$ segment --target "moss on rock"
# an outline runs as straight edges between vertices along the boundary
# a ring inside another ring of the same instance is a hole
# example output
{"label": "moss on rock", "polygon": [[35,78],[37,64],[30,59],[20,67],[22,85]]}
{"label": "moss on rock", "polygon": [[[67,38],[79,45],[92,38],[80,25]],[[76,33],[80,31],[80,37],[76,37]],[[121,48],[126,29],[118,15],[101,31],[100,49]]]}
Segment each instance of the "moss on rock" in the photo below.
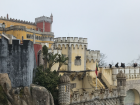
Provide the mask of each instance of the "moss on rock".
{"label": "moss on rock", "polygon": [[0,86],[0,104],[7,105],[8,105],[8,102],[7,97],[1,85]]}

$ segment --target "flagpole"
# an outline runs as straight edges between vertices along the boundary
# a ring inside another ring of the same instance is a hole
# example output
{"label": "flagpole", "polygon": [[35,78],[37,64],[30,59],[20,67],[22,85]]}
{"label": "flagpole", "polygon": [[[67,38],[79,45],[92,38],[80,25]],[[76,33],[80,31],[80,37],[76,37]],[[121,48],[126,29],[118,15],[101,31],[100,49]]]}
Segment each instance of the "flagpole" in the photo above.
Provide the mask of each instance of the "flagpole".
{"label": "flagpole", "polygon": [[96,91],[97,89],[97,74],[96,76]]}

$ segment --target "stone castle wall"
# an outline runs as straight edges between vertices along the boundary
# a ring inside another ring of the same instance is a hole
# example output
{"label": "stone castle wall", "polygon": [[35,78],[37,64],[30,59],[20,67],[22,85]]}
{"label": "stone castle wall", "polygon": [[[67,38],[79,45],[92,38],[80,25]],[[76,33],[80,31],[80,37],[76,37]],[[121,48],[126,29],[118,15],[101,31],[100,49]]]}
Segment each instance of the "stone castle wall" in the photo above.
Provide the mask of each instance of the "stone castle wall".
{"label": "stone castle wall", "polygon": [[32,83],[33,75],[33,70],[36,66],[34,50],[33,43],[31,41],[27,40],[23,40],[23,45],[18,44],[21,42],[18,40],[13,40],[12,45],[10,45],[8,39],[2,36],[2,38],[0,40],[0,73],[8,73],[9,76],[12,83],[12,87],[15,87],[28,86]]}

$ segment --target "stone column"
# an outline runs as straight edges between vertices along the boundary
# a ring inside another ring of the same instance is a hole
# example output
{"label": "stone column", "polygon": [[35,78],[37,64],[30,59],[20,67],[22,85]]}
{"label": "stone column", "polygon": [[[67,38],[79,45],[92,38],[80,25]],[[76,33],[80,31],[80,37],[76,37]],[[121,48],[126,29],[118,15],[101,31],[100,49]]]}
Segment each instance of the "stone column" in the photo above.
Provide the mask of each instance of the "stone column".
{"label": "stone column", "polygon": [[124,100],[125,96],[120,96],[120,105],[124,105]]}

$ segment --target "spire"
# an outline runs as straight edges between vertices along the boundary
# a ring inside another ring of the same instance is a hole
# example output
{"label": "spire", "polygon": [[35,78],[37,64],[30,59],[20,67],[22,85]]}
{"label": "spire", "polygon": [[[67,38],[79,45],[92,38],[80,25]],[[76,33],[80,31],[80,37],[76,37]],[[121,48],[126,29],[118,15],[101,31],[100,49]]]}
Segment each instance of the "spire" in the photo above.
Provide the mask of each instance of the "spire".
{"label": "spire", "polygon": [[7,15],[7,19],[9,19],[8,13]]}
{"label": "spire", "polygon": [[50,17],[53,17],[52,12]]}
{"label": "spire", "polygon": [[52,22],[53,22],[53,17],[52,12],[50,17]]}

